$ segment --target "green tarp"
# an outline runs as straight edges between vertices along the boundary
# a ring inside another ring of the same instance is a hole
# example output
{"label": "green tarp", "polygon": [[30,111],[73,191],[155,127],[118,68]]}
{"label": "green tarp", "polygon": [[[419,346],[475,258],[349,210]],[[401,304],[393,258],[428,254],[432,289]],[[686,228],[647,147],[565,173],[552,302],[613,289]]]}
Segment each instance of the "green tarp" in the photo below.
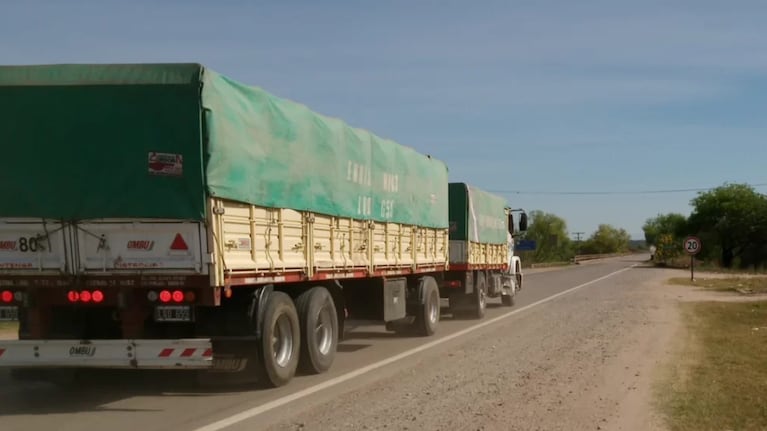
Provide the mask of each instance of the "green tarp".
{"label": "green tarp", "polygon": [[449,211],[450,231],[449,240],[470,241],[479,243],[500,244],[506,244],[508,236],[508,220],[505,210],[507,206],[505,199],[501,197],[463,183],[449,183]]}
{"label": "green tarp", "polygon": [[204,74],[202,95],[209,135],[207,177],[209,190],[215,196],[272,207],[285,207],[313,211],[325,214],[447,228],[447,168],[443,163],[394,142],[380,138],[366,131],[350,127],[341,121],[316,114],[304,106],[277,98],[257,88],[246,87],[207,69]]}
{"label": "green tarp", "polygon": [[444,228],[448,226],[447,168],[443,163],[398,144],[315,113],[304,106],[272,96],[259,88],[246,86],[195,64],[158,65],[69,65],[0,67],[0,126],[4,132],[0,162],[0,217],[41,217],[59,219],[83,219],[108,217],[190,219],[204,219],[208,195],[264,206],[289,208],[331,215]]}

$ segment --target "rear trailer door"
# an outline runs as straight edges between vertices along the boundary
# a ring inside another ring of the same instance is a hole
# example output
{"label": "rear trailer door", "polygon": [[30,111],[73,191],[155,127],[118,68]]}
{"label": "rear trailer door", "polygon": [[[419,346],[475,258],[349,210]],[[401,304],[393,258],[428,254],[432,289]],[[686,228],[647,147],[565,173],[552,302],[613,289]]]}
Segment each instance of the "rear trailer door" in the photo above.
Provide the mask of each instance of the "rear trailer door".
{"label": "rear trailer door", "polygon": [[19,316],[19,305],[23,300],[22,293],[18,291],[18,287],[28,287],[30,278],[37,278],[43,286],[48,286],[51,281],[50,276],[56,276],[66,274],[70,267],[66,245],[67,229],[61,223],[45,221],[38,219],[0,219],[0,321],[16,321]]}
{"label": "rear trailer door", "polygon": [[205,252],[207,248],[203,223],[193,222],[127,221],[113,220],[80,222],[72,227],[76,232],[76,250],[78,273],[82,274],[107,272],[117,274],[143,273],[207,274],[207,260]]}
{"label": "rear trailer door", "polygon": [[65,273],[68,268],[68,262],[65,242],[66,230],[60,222],[35,219],[0,219],[0,273],[38,274],[40,275]]}

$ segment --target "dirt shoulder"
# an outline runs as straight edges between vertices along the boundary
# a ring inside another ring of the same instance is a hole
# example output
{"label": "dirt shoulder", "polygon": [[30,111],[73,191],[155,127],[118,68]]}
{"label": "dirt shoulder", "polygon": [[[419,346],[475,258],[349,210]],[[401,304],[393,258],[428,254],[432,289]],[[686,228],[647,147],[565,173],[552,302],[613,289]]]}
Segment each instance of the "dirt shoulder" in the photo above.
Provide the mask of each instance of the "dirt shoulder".
{"label": "dirt shoulder", "polygon": [[668,360],[673,339],[681,327],[679,313],[674,295],[663,288],[669,272],[652,268],[637,268],[526,311],[485,329],[471,338],[431,352],[414,364],[381,374],[381,378],[363,387],[329,399],[297,406],[292,418],[272,425],[271,430],[538,430],[643,430],[664,429],[653,403],[653,390],[661,364]]}

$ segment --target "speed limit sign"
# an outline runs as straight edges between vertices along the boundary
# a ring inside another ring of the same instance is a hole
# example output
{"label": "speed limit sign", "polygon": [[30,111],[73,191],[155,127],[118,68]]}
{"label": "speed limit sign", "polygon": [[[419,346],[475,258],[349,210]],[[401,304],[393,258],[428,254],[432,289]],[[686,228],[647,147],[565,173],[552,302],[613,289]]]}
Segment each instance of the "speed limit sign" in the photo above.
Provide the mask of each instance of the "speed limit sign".
{"label": "speed limit sign", "polygon": [[684,249],[686,253],[692,256],[698,254],[701,249],[701,241],[698,237],[694,236],[688,236],[684,241]]}

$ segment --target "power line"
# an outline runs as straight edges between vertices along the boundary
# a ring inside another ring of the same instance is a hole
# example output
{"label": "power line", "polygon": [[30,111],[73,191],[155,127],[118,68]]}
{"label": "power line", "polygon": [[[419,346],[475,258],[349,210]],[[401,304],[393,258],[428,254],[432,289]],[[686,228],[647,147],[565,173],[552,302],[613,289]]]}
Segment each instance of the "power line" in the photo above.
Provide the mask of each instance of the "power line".
{"label": "power line", "polygon": [[[502,194],[527,194],[550,195],[627,195],[650,194],[686,193],[693,192],[699,192],[712,190],[717,187],[710,187],[706,188],[667,189],[651,190],[616,191],[534,191],[512,190],[489,190],[490,192]],[[767,183],[760,183],[756,184],[751,184],[750,187],[760,187],[767,186]]]}

